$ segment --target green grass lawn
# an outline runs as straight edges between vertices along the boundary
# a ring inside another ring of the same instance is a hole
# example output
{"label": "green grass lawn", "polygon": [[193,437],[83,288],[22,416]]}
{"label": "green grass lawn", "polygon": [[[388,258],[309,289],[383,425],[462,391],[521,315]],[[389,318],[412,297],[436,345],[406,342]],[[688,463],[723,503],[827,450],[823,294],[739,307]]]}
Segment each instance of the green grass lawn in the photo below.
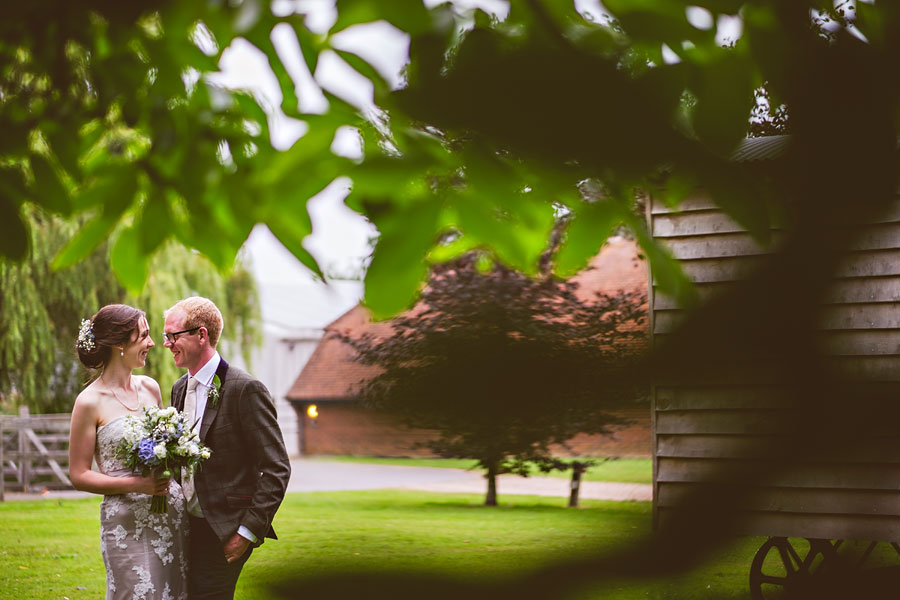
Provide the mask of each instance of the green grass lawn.
{"label": "green grass lawn", "polygon": [[[486,593],[495,600],[507,600],[511,587],[523,583],[530,587],[534,573],[570,561],[585,560],[603,553],[617,553],[634,540],[650,534],[650,503],[585,501],[580,509],[563,508],[558,498],[505,495],[498,508],[483,507],[481,495],[396,491],[289,493],[274,522],[279,538],[256,550],[241,578],[237,598],[256,600],[273,597],[270,584],[289,581],[298,598],[383,598],[422,597],[422,591],[410,593],[409,585],[423,584],[431,600],[450,597],[472,600]],[[0,504],[4,541],[0,564],[0,599],[95,599],[104,596],[105,574],[99,551],[99,499],[17,501]],[[741,539],[700,569],[662,582],[604,578],[565,578],[572,588],[558,588],[552,596],[578,600],[616,598],[746,598],[749,563],[760,540]]]}
{"label": "green grass lawn", "polygon": [[[631,483],[652,483],[652,463],[650,458],[620,458],[607,460],[590,468],[582,477],[584,481],[601,481]],[[341,456],[339,457],[321,457],[316,460],[333,460],[343,462],[350,462],[374,464],[470,469],[476,466],[476,461],[469,459],[417,458],[382,458]],[[532,476],[548,476],[567,479],[571,478],[571,471],[556,471],[546,474],[535,470]]]}

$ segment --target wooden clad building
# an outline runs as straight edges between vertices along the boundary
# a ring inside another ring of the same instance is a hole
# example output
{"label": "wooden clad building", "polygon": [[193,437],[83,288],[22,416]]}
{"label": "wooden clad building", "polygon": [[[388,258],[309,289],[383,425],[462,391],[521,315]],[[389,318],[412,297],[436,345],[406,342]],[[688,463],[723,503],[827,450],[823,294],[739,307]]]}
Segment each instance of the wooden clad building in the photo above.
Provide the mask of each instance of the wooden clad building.
{"label": "wooden clad building", "polygon": [[[762,357],[759,364],[747,364],[716,376],[656,379],[652,391],[654,486],[654,518],[660,528],[676,522],[703,487],[741,487],[740,493],[728,496],[736,534],[835,539],[900,541],[900,422],[878,422],[878,415],[897,415],[897,409],[869,411],[866,435],[840,438],[791,454],[791,441],[800,439],[803,426],[815,427],[819,415],[814,405],[793,402],[796,389],[773,376]],[[843,253],[824,293],[812,308],[810,322],[814,323],[812,343],[829,369],[857,395],[862,388],[878,391],[872,397],[900,400],[900,313],[900,201],[885,213],[859,226],[852,246]],[[786,240],[786,232],[775,229],[771,246],[762,246],[703,194],[697,192],[673,211],[654,199],[648,204],[649,226],[654,236],[670,249],[696,287],[701,300],[711,299],[741,283]],[[659,292],[651,280],[650,293],[651,337],[655,347],[665,343],[688,313],[677,302]],[[843,409],[829,413],[830,424],[843,415],[849,420],[859,417],[858,412],[872,408],[859,406],[854,395],[845,396]],[[771,358],[783,369],[792,357],[775,349]],[[756,151],[767,143],[770,156],[785,140],[756,141]]]}

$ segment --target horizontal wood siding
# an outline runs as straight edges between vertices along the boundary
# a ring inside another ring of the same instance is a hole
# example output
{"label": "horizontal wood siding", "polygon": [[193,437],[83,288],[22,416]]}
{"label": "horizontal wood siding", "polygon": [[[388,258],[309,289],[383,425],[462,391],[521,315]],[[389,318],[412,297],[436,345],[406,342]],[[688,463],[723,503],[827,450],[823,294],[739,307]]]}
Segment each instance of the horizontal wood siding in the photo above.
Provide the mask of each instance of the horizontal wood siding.
{"label": "horizontal wood siding", "polygon": [[[770,357],[763,356],[718,379],[656,381],[653,389],[654,513],[658,527],[677,522],[703,495],[728,490],[732,530],[739,534],[900,541],[900,423],[892,424],[896,406],[889,406],[881,423],[874,407],[871,429],[815,447],[792,447],[797,429],[808,423],[811,415],[820,416],[815,406],[796,406],[790,392],[776,385],[772,375],[784,359],[774,347]],[[900,403],[900,205],[899,201],[874,222],[847,227],[854,239],[834,274],[833,281],[813,315],[815,344],[831,371],[851,381],[863,381],[880,387],[883,397]],[[648,212],[651,231],[670,251],[696,285],[701,302],[713,300],[771,260],[788,233],[775,227],[767,244],[754,239],[703,194],[695,194],[676,210],[651,201]],[[687,316],[675,300],[658,292],[651,273],[650,317],[654,348],[666,343]],[[847,411],[859,410],[848,397]]]}
{"label": "horizontal wood siding", "polygon": [[[894,541],[900,539],[900,517],[893,517],[874,515],[818,513],[810,511],[798,512],[781,512],[770,510],[755,512],[735,510],[729,522],[730,532],[735,535],[796,537],[853,540]],[[660,527],[665,528],[670,524],[676,526],[684,514],[679,510],[660,506],[657,510],[657,521]]]}

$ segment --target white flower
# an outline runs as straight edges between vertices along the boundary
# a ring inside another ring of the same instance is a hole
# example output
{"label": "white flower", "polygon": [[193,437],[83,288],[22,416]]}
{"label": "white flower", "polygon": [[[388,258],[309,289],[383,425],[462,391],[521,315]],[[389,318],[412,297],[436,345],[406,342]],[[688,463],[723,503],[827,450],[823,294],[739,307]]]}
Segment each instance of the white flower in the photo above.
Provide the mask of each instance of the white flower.
{"label": "white flower", "polygon": [[76,342],[76,346],[89,352],[94,350],[95,346],[95,337],[92,330],[92,321],[86,319],[82,319],[78,337]]}
{"label": "white flower", "polygon": [[140,420],[135,417],[129,416],[126,420],[123,429],[123,438],[128,446],[132,446],[143,438],[142,424],[141,424]]}
{"label": "white flower", "polygon": [[154,447],[154,452],[158,459],[162,459],[167,456],[167,452],[166,448],[164,444],[160,443]]}

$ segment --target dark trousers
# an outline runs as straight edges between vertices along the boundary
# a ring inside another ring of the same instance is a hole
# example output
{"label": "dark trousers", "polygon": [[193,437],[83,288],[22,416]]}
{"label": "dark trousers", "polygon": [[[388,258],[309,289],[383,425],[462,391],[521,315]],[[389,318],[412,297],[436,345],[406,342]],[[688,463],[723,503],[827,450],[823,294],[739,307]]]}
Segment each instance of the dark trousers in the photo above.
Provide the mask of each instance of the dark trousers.
{"label": "dark trousers", "polygon": [[205,519],[190,516],[189,598],[193,600],[218,600],[233,599],[237,581],[243,567],[252,552],[252,546],[235,562],[227,563],[224,556],[223,545]]}

